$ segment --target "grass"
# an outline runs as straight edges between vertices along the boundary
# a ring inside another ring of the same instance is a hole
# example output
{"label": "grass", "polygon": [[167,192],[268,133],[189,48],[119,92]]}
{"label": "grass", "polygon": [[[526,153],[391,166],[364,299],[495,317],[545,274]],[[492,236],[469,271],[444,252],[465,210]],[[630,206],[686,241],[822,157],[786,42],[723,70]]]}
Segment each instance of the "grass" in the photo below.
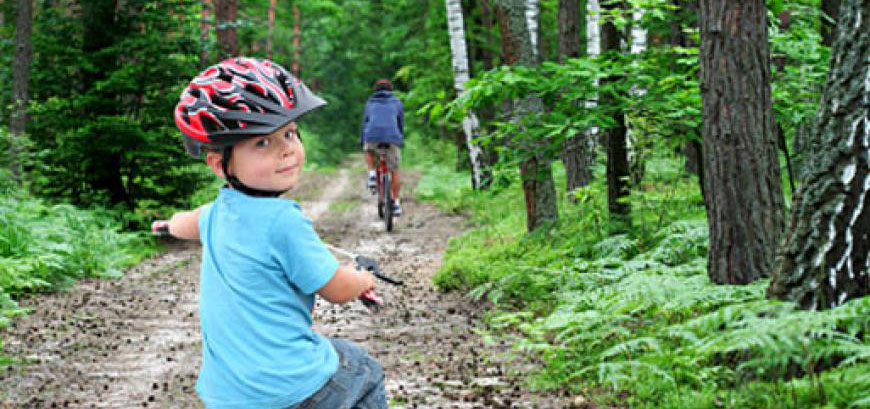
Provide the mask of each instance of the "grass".
{"label": "grass", "polygon": [[[599,405],[638,408],[859,408],[870,407],[870,297],[855,300],[830,311],[802,311],[793,304],[764,299],[766,280],[743,286],[713,286],[706,275],[707,229],[704,208],[696,181],[683,171],[678,159],[664,155],[651,158],[643,182],[631,192],[632,220],[628,230],[615,235],[608,217],[601,164],[596,169],[596,183],[576,191],[576,202],[560,198],[560,222],[526,235],[523,200],[514,168],[498,168],[498,180],[507,181],[486,192],[471,192],[467,175],[453,172],[435,160],[424,162],[425,173],[416,192],[418,198],[435,202],[443,210],[467,215],[475,228],[451,240],[435,282],[444,291],[462,291],[493,303],[486,330],[493,338],[510,338],[517,354],[529,354],[544,362],[530,381],[531,387],[564,389],[591,397]],[[564,172],[555,165],[556,187],[564,186]]]}

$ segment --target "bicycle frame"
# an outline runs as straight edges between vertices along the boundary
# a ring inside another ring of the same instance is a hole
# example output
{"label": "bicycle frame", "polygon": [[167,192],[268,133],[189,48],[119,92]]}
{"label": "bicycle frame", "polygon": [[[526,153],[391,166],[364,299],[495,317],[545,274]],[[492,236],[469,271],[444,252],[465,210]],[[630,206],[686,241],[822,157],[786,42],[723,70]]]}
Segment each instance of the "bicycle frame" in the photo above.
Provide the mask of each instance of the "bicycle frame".
{"label": "bicycle frame", "polygon": [[376,189],[378,196],[378,216],[384,220],[387,232],[392,231],[393,223],[392,203],[393,199],[391,193],[391,175],[388,167],[386,163],[386,156],[389,145],[380,143],[375,151],[377,156],[376,175]]}

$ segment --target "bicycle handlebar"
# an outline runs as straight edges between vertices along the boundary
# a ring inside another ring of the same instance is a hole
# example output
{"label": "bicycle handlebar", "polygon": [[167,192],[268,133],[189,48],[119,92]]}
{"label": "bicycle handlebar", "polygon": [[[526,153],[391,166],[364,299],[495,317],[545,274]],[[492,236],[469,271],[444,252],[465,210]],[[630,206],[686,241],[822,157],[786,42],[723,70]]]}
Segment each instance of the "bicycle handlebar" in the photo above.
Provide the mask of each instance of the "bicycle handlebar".
{"label": "bicycle handlebar", "polygon": [[[327,247],[336,252],[353,259],[358,269],[370,272],[373,276],[383,281],[393,285],[400,286],[404,285],[403,281],[392,278],[380,272],[380,268],[378,263],[374,259],[356,254],[324,243]],[[360,300],[369,310],[377,311],[384,303],[382,299],[372,290],[368,290],[359,295]],[[168,221],[163,220],[159,220],[152,223],[151,230],[153,235],[159,237],[173,237],[169,230],[169,226]]]}

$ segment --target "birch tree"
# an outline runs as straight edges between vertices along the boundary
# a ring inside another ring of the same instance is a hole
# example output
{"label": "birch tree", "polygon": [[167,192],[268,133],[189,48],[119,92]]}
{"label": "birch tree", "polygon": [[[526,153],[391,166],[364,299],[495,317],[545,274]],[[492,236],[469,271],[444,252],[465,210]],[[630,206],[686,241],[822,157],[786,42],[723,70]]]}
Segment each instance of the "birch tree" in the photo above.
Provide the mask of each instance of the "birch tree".
{"label": "birch tree", "polygon": [[870,294],[870,182],[870,1],[844,0],[836,33],[829,74],[819,110],[818,119],[810,136],[801,183],[795,197],[784,243],[777,255],[776,266],[768,292],[768,296],[795,301],[804,308],[815,309],[834,308],[848,300]]}
{"label": "birch tree", "polygon": [[528,28],[532,50],[535,56],[539,56],[538,37],[539,5],[539,0],[527,0],[526,5],[526,23]]}
{"label": "birch tree", "polygon": [[[454,80],[454,86],[458,96],[465,92],[465,84],[469,78],[469,66],[464,28],[461,0],[446,0],[448,27],[453,66]],[[479,125],[477,117],[472,110],[468,109],[462,123],[463,130],[465,134],[472,170],[472,183],[474,189],[479,189],[482,185],[481,157],[482,151],[476,140],[479,135]]]}

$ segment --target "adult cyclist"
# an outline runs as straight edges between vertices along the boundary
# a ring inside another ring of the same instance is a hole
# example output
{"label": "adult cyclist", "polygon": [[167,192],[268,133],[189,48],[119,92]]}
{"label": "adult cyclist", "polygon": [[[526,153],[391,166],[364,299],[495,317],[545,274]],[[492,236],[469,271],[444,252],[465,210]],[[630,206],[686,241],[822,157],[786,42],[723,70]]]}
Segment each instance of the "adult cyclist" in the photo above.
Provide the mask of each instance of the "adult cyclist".
{"label": "adult cyclist", "polygon": [[392,215],[401,216],[401,207],[399,199],[400,187],[400,177],[398,169],[401,157],[400,149],[403,145],[404,108],[402,101],[392,93],[392,83],[386,79],[379,79],[373,84],[374,92],[366,101],[361,132],[361,143],[366,156],[366,161],[369,173],[368,184],[369,189],[374,189],[376,182],[376,174],[377,158],[376,153],[378,145],[387,144],[386,155],[386,163],[391,175],[390,193],[394,200],[392,204]]}

